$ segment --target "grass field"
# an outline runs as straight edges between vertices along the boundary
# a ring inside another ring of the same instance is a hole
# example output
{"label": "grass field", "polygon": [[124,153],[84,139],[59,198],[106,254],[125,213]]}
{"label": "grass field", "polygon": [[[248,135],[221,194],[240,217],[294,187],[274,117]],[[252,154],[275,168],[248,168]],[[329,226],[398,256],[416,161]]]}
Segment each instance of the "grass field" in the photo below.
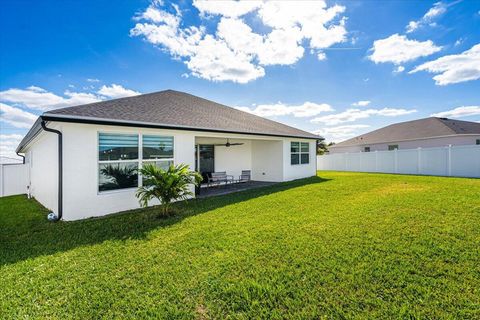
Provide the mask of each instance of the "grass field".
{"label": "grass field", "polygon": [[47,210],[34,201],[21,196],[0,198],[0,319],[27,318],[89,319],[108,318],[134,319],[145,318],[212,319],[287,318],[293,319],[326,318],[431,318],[480,318],[480,180],[470,179],[353,173],[322,172],[316,177],[236,194],[175,204],[177,215],[168,219],[157,219],[156,208],[133,211],[100,219],[53,223],[46,222]]}

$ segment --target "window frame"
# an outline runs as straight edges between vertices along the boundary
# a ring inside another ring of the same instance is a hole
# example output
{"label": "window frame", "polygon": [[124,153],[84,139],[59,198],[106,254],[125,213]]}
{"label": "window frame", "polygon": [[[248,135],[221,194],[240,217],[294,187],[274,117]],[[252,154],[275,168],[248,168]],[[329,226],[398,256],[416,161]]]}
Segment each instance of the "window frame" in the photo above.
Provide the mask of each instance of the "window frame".
{"label": "window frame", "polygon": [[399,145],[398,144],[394,144],[392,145],[388,145],[388,151],[394,151],[399,149]]}
{"label": "window frame", "polygon": [[371,152],[371,147],[367,146],[369,147],[364,147],[364,152]]}
{"label": "window frame", "polygon": [[[101,195],[124,192],[131,192],[137,189],[143,185],[143,179],[141,174],[137,172],[137,186],[133,187],[109,190],[100,191],[99,185],[100,179],[100,164],[105,163],[137,163],[137,170],[141,169],[143,162],[147,162],[170,161],[175,165],[176,151],[175,136],[166,134],[150,133],[145,133],[145,135],[154,136],[165,136],[172,137],[173,151],[173,157],[171,158],[147,159],[143,159],[143,137],[144,133],[140,133],[121,131],[97,131],[96,152],[96,187],[97,195]],[[128,159],[124,160],[120,159],[116,160],[100,160],[99,150],[100,146],[100,135],[102,134],[132,135],[137,135],[138,139],[138,155],[137,159]]]}
{"label": "window frame", "polygon": [[[173,135],[157,134],[152,134],[148,133],[146,134],[139,134],[140,138],[139,143],[139,159],[140,157],[139,164],[139,169],[143,168],[143,163],[170,162],[174,165],[175,165],[175,138]],[[167,137],[171,137],[172,139],[172,146],[173,150],[171,158],[159,158],[147,159],[143,159],[143,135],[150,136]],[[143,186],[143,178],[141,174],[139,174],[139,187]]]}
{"label": "window frame", "polygon": [[[310,142],[300,141],[290,141],[290,164],[291,166],[302,165],[306,165],[310,164]],[[295,144],[293,143],[298,143],[298,152],[292,152],[292,144]],[[298,163],[292,163],[292,156],[297,154],[298,158]],[[306,144],[308,147],[308,151],[302,151],[302,144]],[[304,163],[302,161],[302,155],[307,155],[308,157],[307,156],[308,161]]]}

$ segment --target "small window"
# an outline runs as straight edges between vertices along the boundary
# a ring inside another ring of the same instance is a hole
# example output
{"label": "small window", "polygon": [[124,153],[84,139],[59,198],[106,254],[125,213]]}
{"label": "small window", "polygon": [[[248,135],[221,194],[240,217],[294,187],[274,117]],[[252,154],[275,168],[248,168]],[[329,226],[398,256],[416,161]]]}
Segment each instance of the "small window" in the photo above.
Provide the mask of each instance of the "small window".
{"label": "small window", "polygon": [[309,143],[302,142],[301,145],[301,152],[304,153],[304,152],[308,153],[309,151]]}
{"label": "small window", "polygon": [[297,165],[300,163],[299,160],[300,162],[299,158],[299,154],[297,153],[294,154],[293,152],[291,155],[291,165]]}
{"label": "small window", "polygon": [[291,142],[291,165],[306,164],[310,163],[309,162],[309,143],[307,142]]}
{"label": "small window", "polygon": [[480,139],[476,139],[476,145],[480,145]]}
{"label": "small window", "polygon": [[298,142],[291,142],[291,153],[299,153],[300,149],[300,143]]}
{"label": "small window", "polygon": [[390,151],[397,150],[398,149],[398,145],[388,145],[388,150]]}
{"label": "small window", "polygon": [[309,156],[308,152],[307,154],[302,153],[301,156],[301,164],[308,164],[309,162]]}
{"label": "small window", "polygon": [[364,152],[370,152],[370,150],[371,152],[370,147],[364,147]]}

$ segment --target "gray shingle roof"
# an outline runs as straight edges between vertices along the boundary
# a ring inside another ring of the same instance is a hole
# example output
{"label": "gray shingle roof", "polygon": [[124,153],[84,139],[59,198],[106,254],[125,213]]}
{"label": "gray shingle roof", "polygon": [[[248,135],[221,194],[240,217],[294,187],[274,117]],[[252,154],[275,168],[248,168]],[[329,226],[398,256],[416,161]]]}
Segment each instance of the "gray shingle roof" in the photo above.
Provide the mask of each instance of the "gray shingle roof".
{"label": "gray shingle roof", "polygon": [[443,118],[431,117],[411,121],[394,124],[376,130],[347,140],[330,147],[330,148],[362,145],[409,140],[413,140],[432,137],[445,136],[460,134],[480,134],[480,123]]}
{"label": "gray shingle roof", "polygon": [[74,118],[106,120],[129,123],[145,123],[175,128],[194,129],[253,134],[309,138],[319,138],[314,134],[301,130],[211,101],[189,94],[172,90],[158,92],[129,97],[48,111],[42,116],[49,117],[59,116],[69,118]]}

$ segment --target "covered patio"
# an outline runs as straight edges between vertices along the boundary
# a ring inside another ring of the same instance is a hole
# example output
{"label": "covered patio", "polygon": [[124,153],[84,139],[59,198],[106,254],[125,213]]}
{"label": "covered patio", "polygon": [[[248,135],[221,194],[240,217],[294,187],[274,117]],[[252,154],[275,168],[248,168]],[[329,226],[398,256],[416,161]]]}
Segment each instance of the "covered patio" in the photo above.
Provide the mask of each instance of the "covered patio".
{"label": "covered patio", "polygon": [[[283,141],[278,138],[273,138],[269,139],[264,137],[246,136],[227,134],[209,134],[205,133],[205,136],[195,136],[195,170],[202,174],[203,179],[202,184],[207,184],[212,181],[212,176],[224,174],[228,176],[228,187],[233,188],[230,184],[241,181],[243,185],[251,180],[261,182],[279,182],[283,180]],[[250,176],[246,179],[241,176],[246,173]],[[222,183],[218,188],[227,188]]]}
{"label": "covered patio", "polygon": [[204,198],[229,194],[242,191],[263,187],[267,187],[275,184],[278,182],[272,182],[258,181],[250,180],[252,181],[223,184],[213,186],[209,186],[206,184],[202,184],[200,188],[199,187],[199,192],[196,197],[199,198]]}

